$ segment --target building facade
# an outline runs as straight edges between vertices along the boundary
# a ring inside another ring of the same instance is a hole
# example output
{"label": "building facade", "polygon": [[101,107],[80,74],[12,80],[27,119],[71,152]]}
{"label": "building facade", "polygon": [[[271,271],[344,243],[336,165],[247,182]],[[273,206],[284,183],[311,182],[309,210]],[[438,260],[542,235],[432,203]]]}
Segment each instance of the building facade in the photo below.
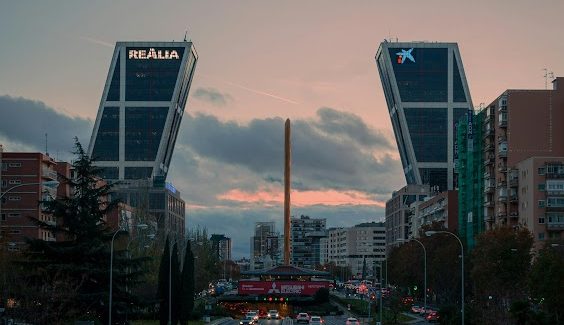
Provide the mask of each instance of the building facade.
{"label": "building facade", "polygon": [[411,205],[414,203],[424,201],[430,194],[430,189],[429,185],[418,185],[412,184],[406,186],[399,190],[392,193],[392,198],[386,202],[386,215],[385,219],[386,235],[386,247],[388,251],[394,246],[399,245],[398,240],[410,238],[412,234],[413,212]]}
{"label": "building facade", "polygon": [[421,227],[433,224],[434,223],[439,223],[446,229],[456,234],[458,230],[458,191],[453,190],[442,192],[416,205],[418,212],[415,217],[417,221],[413,221],[412,233],[412,237],[420,237],[419,234]]}
{"label": "building facade", "polygon": [[451,190],[455,188],[455,122],[473,107],[457,43],[397,42],[382,42],[375,56],[395,136],[401,159],[407,184],[428,184],[432,187],[438,187],[439,191]]}
{"label": "building facade", "polygon": [[[55,234],[41,228],[29,218],[34,218],[49,224],[55,225],[57,219],[44,211],[44,205],[38,202],[43,201],[48,201],[64,195],[68,196],[68,187],[61,185],[54,186],[50,184],[59,180],[57,172],[57,162],[47,155],[40,153],[0,152],[0,160],[1,164],[0,179],[0,233],[2,237],[2,241],[6,243],[8,251],[19,251],[25,243],[25,238],[42,239],[48,241],[56,241]],[[68,174],[62,175],[70,179],[70,168]]]}
{"label": "building facade", "polygon": [[[544,242],[549,241],[559,241],[564,240],[564,157],[531,157],[516,164],[516,169],[518,177],[518,192],[519,221],[519,225],[527,228],[531,231],[535,241],[535,248],[539,249],[543,247]],[[510,196],[510,200],[518,198]]]}
{"label": "building facade", "polygon": [[212,248],[218,258],[222,261],[228,261],[233,259],[231,254],[232,248],[231,238],[227,237],[223,234],[212,234],[210,240],[212,244]]}
{"label": "building facade", "polygon": [[516,165],[520,162],[532,157],[564,157],[564,78],[558,77],[553,82],[553,90],[506,90],[497,99],[487,106],[484,121],[484,193],[486,229],[490,229],[497,225],[518,226],[520,218],[519,195],[519,175]]}
{"label": "building facade", "polygon": [[192,42],[117,42],[114,52],[95,123],[88,151],[89,155],[96,160],[95,164],[103,169],[103,178],[110,180],[125,180],[155,178],[166,179],[181,120],[183,115],[198,56]]}
{"label": "building facade", "polygon": [[[375,275],[375,265],[380,262],[386,260],[386,228],[384,223],[371,222],[361,224],[348,228],[333,228],[328,230],[328,235],[326,239],[327,247],[327,263],[333,263],[338,266],[344,267],[349,266],[354,277],[361,278],[364,270],[364,277],[371,277]],[[365,262],[367,267],[364,268]]]}
{"label": "building facade", "polygon": [[291,265],[301,267],[313,269],[320,264],[321,238],[327,237],[326,230],[326,219],[317,219],[302,215],[300,218],[291,217],[291,240],[290,257]]}
{"label": "building facade", "polygon": [[265,262],[267,266],[272,266],[280,264],[282,254],[281,253],[282,246],[280,244],[280,235],[275,229],[275,222],[256,222],[255,225],[253,235],[250,239],[250,264],[252,270],[265,268]]}

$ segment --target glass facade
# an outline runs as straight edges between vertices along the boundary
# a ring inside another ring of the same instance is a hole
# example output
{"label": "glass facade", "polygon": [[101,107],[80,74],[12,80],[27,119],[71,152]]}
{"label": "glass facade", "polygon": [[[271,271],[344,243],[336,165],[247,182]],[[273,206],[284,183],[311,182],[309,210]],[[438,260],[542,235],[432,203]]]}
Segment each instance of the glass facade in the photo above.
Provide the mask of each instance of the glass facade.
{"label": "glass facade", "polygon": [[120,57],[118,54],[117,58],[111,81],[110,86],[106,100],[109,101],[119,101],[120,99]]}
{"label": "glass facade", "polygon": [[118,179],[119,177],[119,168],[117,167],[101,167],[100,170],[99,176],[105,179]]}
{"label": "glass facade", "polygon": [[389,52],[394,73],[402,102],[447,102],[448,98],[448,48],[413,48],[411,53],[414,58],[415,62],[407,59],[401,63],[401,59],[396,53],[406,50],[405,48],[389,48]]}
{"label": "glass facade", "polygon": [[168,107],[125,107],[125,161],[148,161],[155,160],[161,139],[168,112]]}
{"label": "glass facade", "polygon": [[[179,59],[145,59],[127,58],[126,63],[126,101],[171,101],[173,93],[178,77],[184,51],[181,47],[172,48],[154,47],[154,51],[177,51],[179,55]],[[127,47],[127,51],[134,50],[138,50],[138,48]]]}
{"label": "glass facade", "polygon": [[124,170],[124,179],[139,179],[150,178],[152,173],[152,167],[125,167]]}
{"label": "glass facade", "polygon": [[103,161],[119,161],[119,107],[104,107],[99,126],[98,132],[93,150],[92,157],[94,160]]}
{"label": "glass facade", "polygon": [[455,54],[454,56],[453,54],[453,101],[456,102],[466,102],[466,98],[462,81]]}
{"label": "glass facade", "polygon": [[440,192],[448,190],[448,177],[446,168],[420,168],[419,171],[421,176],[422,184],[430,184],[430,186],[439,186],[439,190]]}
{"label": "glass facade", "polygon": [[447,162],[447,145],[448,141],[447,120],[447,108],[409,108],[405,107],[404,111],[409,133],[414,150],[416,158],[418,162]]}

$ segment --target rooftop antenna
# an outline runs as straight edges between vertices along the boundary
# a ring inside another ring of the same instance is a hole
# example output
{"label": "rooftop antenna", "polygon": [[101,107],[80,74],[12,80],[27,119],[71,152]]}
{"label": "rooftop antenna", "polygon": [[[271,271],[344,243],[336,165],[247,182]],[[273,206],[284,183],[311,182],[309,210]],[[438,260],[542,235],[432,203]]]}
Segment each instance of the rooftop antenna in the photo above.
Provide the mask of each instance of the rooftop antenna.
{"label": "rooftop antenna", "polygon": [[48,149],[48,133],[45,133],[45,152],[47,156],[49,156]]}
{"label": "rooftop antenna", "polygon": [[187,40],[187,29],[185,32],[184,38],[184,42],[188,41]]}
{"label": "rooftop antenna", "polygon": [[553,79],[554,77],[554,73],[552,71],[548,71],[548,69],[547,68],[543,68],[544,72],[545,84],[545,90],[548,89],[548,80],[549,78]]}

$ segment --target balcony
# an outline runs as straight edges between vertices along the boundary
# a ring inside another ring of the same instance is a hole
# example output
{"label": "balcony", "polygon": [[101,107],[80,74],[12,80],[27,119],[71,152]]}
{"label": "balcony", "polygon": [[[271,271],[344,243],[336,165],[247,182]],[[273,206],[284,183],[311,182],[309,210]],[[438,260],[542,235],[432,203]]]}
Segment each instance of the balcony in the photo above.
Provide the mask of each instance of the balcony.
{"label": "balcony", "polygon": [[486,193],[490,193],[494,191],[495,187],[496,186],[495,181],[490,179],[490,180],[485,181],[484,188],[484,192]]}
{"label": "balcony", "polygon": [[500,190],[498,192],[498,201],[504,201],[506,200],[508,196],[507,195],[507,190],[504,188],[500,188]]}
{"label": "balcony", "polygon": [[57,180],[57,172],[51,169],[44,167],[42,167],[42,178],[52,180]]}
{"label": "balcony", "polygon": [[491,127],[488,124],[484,130],[483,134],[483,138],[486,138],[494,135],[495,134],[495,130]]}
{"label": "balcony", "polygon": [[501,157],[507,157],[507,150],[508,150],[507,146],[507,142],[502,142],[499,144],[498,151],[498,156]]}
{"label": "balcony", "polygon": [[489,143],[485,145],[484,150],[487,152],[496,150],[495,149],[495,145],[493,143]]}
{"label": "balcony", "polygon": [[506,192],[507,183],[503,180],[500,177],[500,181],[499,179],[496,185],[497,188],[500,188],[500,191],[505,190]]}
{"label": "balcony", "polygon": [[504,128],[508,127],[507,126],[507,119],[505,118],[501,118],[501,116],[498,122],[499,127]]}
{"label": "balcony", "polygon": [[516,211],[511,211],[509,215],[511,218],[518,218],[519,216],[518,212]]}
{"label": "balcony", "polygon": [[504,135],[500,135],[497,137],[498,143],[499,144],[500,144],[504,142],[507,142],[507,137]]}
{"label": "balcony", "polygon": [[502,164],[498,167],[498,171],[504,173],[505,173],[509,170],[507,170],[507,166],[505,164]]}
{"label": "balcony", "polygon": [[485,158],[484,162],[484,166],[487,166],[493,164],[495,160],[495,157],[492,155]]}
{"label": "balcony", "polygon": [[484,207],[492,207],[494,206],[494,202],[490,199],[489,198],[485,198],[484,201]]}
{"label": "balcony", "polygon": [[561,231],[564,230],[564,222],[555,221],[551,221],[549,220],[546,224],[547,230],[557,231]]}
{"label": "balcony", "polygon": [[509,197],[510,202],[514,203],[518,202],[518,195],[516,193],[512,193]]}

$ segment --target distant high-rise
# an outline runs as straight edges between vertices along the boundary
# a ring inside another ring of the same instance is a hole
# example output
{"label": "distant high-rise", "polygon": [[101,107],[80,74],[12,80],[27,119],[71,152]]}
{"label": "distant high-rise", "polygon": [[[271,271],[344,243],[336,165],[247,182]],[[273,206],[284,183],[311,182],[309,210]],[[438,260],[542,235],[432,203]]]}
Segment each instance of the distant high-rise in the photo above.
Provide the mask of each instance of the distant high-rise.
{"label": "distant high-rise", "polygon": [[103,177],[112,180],[129,180],[153,178],[166,179],[181,120],[187,99],[198,56],[192,42],[118,42],[115,48],[93,131],[88,152],[96,161],[96,165],[103,168]]}
{"label": "distant high-rise", "polygon": [[455,123],[473,107],[457,43],[397,42],[385,42],[381,44],[376,56],[376,60],[382,83],[407,183],[412,184],[428,184],[432,187],[437,186],[440,191],[455,189],[454,169],[456,160],[455,141],[456,134]]}

